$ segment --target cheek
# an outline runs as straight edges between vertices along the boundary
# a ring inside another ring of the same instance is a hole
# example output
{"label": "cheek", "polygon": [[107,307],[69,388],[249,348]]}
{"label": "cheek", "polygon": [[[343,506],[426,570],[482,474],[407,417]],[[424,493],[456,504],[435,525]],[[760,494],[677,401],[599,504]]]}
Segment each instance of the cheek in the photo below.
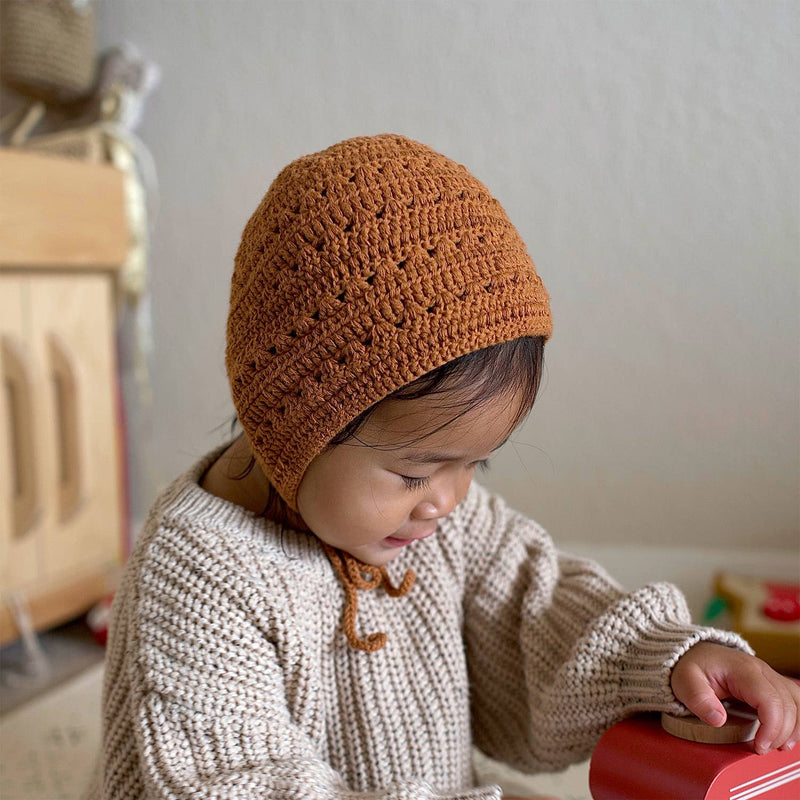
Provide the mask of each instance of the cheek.
{"label": "cheek", "polygon": [[298,494],[299,510],[306,523],[312,530],[323,538],[327,536],[366,541],[391,534],[405,521],[414,505],[413,495],[397,485],[397,477],[380,469],[339,470],[332,463],[329,469],[314,472],[304,481]]}
{"label": "cheek", "polygon": [[460,479],[459,485],[457,491],[457,506],[465,499],[467,495],[475,474],[475,469],[473,468],[469,470],[463,470]]}
{"label": "cheek", "polygon": [[359,480],[349,484],[340,496],[342,504],[337,511],[337,516],[346,516],[355,528],[369,532],[373,530],[379,532],[385,529],[391,532],[407,517],[413,504],[412,494],[397,486],[397,477],[380,471],[363,474]]}

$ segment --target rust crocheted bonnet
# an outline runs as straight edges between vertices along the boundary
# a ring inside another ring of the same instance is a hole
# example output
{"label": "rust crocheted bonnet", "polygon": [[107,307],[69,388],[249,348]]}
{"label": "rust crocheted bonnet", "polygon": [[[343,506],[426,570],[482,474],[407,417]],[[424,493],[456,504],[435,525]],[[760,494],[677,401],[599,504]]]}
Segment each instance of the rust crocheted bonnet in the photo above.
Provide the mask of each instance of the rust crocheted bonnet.
{"label": "rust crocheted bonnet", "polygon": [[276,178],[244,229],[233,272],[227,331],[226,363],[234,405],[261,469],[289,506],[296,510],[297,488],[309,463],[345,425],[382,398],[433,369],[464,354],[522,336],[550,336],[552,327],[548,296],[522,240],[498,202],[467,169],[426,146],[397,134],[350,139],[292,162]]}

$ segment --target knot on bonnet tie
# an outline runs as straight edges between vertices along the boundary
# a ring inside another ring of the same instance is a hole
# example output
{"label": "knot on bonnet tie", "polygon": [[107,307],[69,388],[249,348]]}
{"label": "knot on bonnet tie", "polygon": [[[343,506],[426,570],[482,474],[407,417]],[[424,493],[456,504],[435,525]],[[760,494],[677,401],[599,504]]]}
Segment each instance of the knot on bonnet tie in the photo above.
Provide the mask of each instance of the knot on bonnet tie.
{"label": "knot on bonnet tie", "polygon": [[321,541],[323,549],[338,575],[345,589],[346,601],[343,617],[344,629],[350,648],[372,653],[380,649],[386,644],[387,636],[382,632],[371,633],[364,638],[358,636],[355,626],[358,602],[357,591],[374,589],[382,585],[389,596],[396,598],[405,596],[413,587],[416,577],[415,571],[408,569],[398,587],[392,583],[385,566],[380,567],[363,563],[348,553],[339,550]]}

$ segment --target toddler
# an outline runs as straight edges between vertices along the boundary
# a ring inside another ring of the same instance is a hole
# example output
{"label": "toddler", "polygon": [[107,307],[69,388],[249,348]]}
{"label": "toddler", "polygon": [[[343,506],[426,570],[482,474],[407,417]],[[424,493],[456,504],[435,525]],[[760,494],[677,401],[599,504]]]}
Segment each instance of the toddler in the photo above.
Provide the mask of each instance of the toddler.
{"label": "toddler", "polygon": [[738,635],[693,625],[679,591],[660,583],[627,594],[596,564],[558,552],[545,531],[472,480],[531,409],[541,377],[544,345],[552,330],[549,298],[523,243],[499,203],[463,166],[401,135],[354,138],[289,164],[278,176],[245,227],[232,276],[225,362],[242,435],[203,457],[161,494],[147,518],[116,597],[107,657],[102,758],[92,796],[106,800],[127,798],[498,799],[499,787],[475,785],[471,747],[529,773],[561,769],[588,756],[605,728],[641,710],[693,711],[714,726],[725,721],[721,698],[735,695],[757,708],[762,723],[755,745],[762,752],[797,742],[800,691],[757,659]]}

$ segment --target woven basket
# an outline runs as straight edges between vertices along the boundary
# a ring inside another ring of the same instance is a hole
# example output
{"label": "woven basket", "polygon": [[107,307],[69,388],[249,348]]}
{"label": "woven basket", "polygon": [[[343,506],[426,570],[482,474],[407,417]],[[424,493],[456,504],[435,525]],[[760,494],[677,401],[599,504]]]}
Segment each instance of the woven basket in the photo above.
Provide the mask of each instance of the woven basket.
{"label": "woven basket", "polygon": [[88,3],[77,9],[70,0],[0,0],[0,67],[3,83],[19,91],[52,103],[70,103],[86,97],[92,90],[95,80],[95,42],[96,32],[94,8]]}

